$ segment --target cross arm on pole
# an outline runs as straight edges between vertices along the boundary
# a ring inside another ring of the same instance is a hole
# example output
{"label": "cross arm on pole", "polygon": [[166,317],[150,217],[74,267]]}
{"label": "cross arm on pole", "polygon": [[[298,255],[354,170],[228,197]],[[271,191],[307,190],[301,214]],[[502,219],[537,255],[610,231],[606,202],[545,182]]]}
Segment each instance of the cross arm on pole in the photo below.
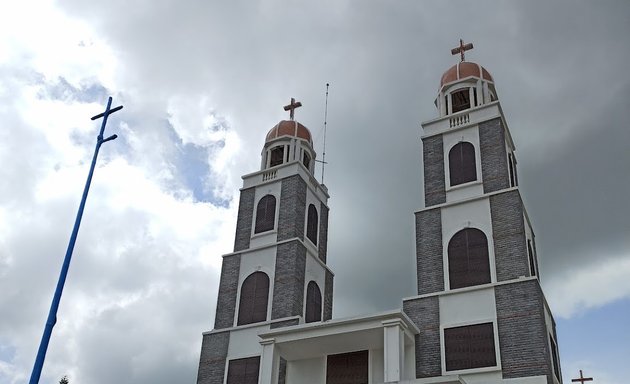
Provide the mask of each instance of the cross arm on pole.
{"label": "cross arm on pole", "polygon": [[584,377],[583,374],[582,370],[580,370],[580,376],[581,377],[570,380],[573,382],[579,382],[582,384],[584,384],[584,382],[591,381],[593,381],[593,378],[591,377]]}
{"label": "cross arm on pole", "polygon": [[111,114],[120,110],[124,108],[123,107],[122,105],[112,109],[107,112],[107,111],[94,116],[90,119],[93,121],[102,117],[107,113],[107,114]]}
{"label": "cross arm on pole", "polygon": [[112,97],[109,96],[107,106],[105,111],[99,114],[92,117],[91,120],[95,120],[103,117],[103,119],[98,137],[97,138],[97,148],[105,142],[113,140],[117,138],[117,135],[113,135],[103,140],[103,135],[107,121],[109,115],[114,113],[122,109],[123,107],[122,105],[111,109]]}

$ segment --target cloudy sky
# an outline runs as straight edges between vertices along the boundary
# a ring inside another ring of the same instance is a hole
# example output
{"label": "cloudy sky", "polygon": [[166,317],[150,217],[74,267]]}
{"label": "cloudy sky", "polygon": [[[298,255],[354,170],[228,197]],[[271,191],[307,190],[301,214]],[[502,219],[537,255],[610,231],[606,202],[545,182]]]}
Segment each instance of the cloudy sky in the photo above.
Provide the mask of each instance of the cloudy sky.
{"label": "cloudy sky", "polygon": [[558,323],[560,353],[565,383],[581,369],[599,384],[627,384],[630,305],[630,181],[629,76],[630,3],[626,1],[384,1],[328,0],[318,1],[111,1],[49,0],[0,3],[0,309],[0,383],[27,383],[87,173],[99,125],[89,118],[103,110],[108,95],[125,108],[111,117],[107,132],[120,138],[103,146],[41,381],[55,384],[66,374],[72,383],[195,383],[202,332],[212,328],[222,254],[232,251],[240,176],[258,169],[265,132],[286,115],[282,108],[292,96],[304,103],[295,116],[312,131],[319,154],[322,150],[325,83],[330,83],[325,183],[330,190],[329,263],[335,274],[335,318],[396,308],[415,291],[413,212],[423,207],[420,123],[438,116],[433,103],[441,74],[458,60],[449,53],[462,37],[476,46],[466,59],[483,64],[493,76],[517,150],[521,190],[537,236],[543,286]]}

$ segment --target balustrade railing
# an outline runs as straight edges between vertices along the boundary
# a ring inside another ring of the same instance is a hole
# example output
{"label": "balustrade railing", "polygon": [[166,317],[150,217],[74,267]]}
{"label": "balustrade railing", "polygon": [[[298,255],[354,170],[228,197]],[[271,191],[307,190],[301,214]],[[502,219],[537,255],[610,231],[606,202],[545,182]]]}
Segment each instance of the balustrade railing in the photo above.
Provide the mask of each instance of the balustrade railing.
{"label": "balustrade railing", "polygon": [[470,120],[470,116],[467,112],[467,114],[464,114],[453,117],[451,117],[449,121],[450,123],[450,128],[455,127],[468,123]]}
{"label": "balustrade railing", "polygon": [[271,180],[276,178],[277,174],[277,170],[269,170],[271,171],[264,172],[262,175],[262,181],[266,181]]}

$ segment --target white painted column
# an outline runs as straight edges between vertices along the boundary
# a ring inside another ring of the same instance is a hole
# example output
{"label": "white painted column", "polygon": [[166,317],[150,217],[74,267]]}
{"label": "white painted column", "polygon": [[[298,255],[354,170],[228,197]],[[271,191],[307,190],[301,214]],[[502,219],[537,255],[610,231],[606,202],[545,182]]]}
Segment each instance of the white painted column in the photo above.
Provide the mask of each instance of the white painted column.
{"label": "white painted column", "polygon": [[491,101],[489,92],[488,83],[484,81],[483,84],[483,104],[488,103]]}
{"label": "white painted column", "polygon": [[470,87],[469,90],[469,95],[470,107],[473,108],[476,106],[475,103],[475,96],[474,98],[475,91],[475,87]]}
{"label": "white painted column", "polygon": [[447,96],[447,113],[448,115],[452,114],[452,100],[451,93],[448,93]]}
{"label": "white painted column", "polygon": [[404,324],[398,319],[383,321],[384,339],[384,380],[386,383],[393,382],[399,382],[402,378],[405,358],[404,343]]}
{"label": "white painted column", "polygon": [[259,377],[259,384],[273,384],[277,383],[279,366],[279,356],[275,348],[275,339],[267,339],[260,342],[263,348],[261,359]]}
{"label": "white painted column", "polygon": [[297,148],[296,141],[298,140],[294,139],[291,139],[291,141],[288,147],[289,153],[287,162],[291,162],[291,161],[295,160]]}
{"label": "white painted column", "polygon": [[484,105],[482,87],[482,83],[481,79],[479,80],[478,80],[476,85],[475,90],[477,97],[477,101],[478,105]]}
{"label": "white painted column", "polygon": [[439,92],[438,99],[438,106],[440,113],[440,117],[442,117],[446,115],[447,114],[445,102],[444,97],[445,97],[443,92]]}

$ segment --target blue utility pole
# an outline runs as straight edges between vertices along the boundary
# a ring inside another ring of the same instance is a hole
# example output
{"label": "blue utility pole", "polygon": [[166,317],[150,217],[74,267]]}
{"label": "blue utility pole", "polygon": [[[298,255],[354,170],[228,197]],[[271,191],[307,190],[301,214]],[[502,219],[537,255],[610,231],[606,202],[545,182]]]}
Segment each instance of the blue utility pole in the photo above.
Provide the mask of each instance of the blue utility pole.
{"label": "blue utility pole", "polygon": [[123,105],[110,109],[112,102],[112,97],[109,97],[106,109],[103,113],[96,115],[90,119],[93,120],[103,118],[94,153],[90,169],[73,229],[67,249],[47,320],[30,379],[29,384],[37,384],[39,381],[52,331],[57,319],[56,316],[60,302],[61,297],[78,232],[96,163],[100,147],[104,143],[118,138],[115,134],[103,139],[103,136],[108,117],[111,114],[122,109]]}

